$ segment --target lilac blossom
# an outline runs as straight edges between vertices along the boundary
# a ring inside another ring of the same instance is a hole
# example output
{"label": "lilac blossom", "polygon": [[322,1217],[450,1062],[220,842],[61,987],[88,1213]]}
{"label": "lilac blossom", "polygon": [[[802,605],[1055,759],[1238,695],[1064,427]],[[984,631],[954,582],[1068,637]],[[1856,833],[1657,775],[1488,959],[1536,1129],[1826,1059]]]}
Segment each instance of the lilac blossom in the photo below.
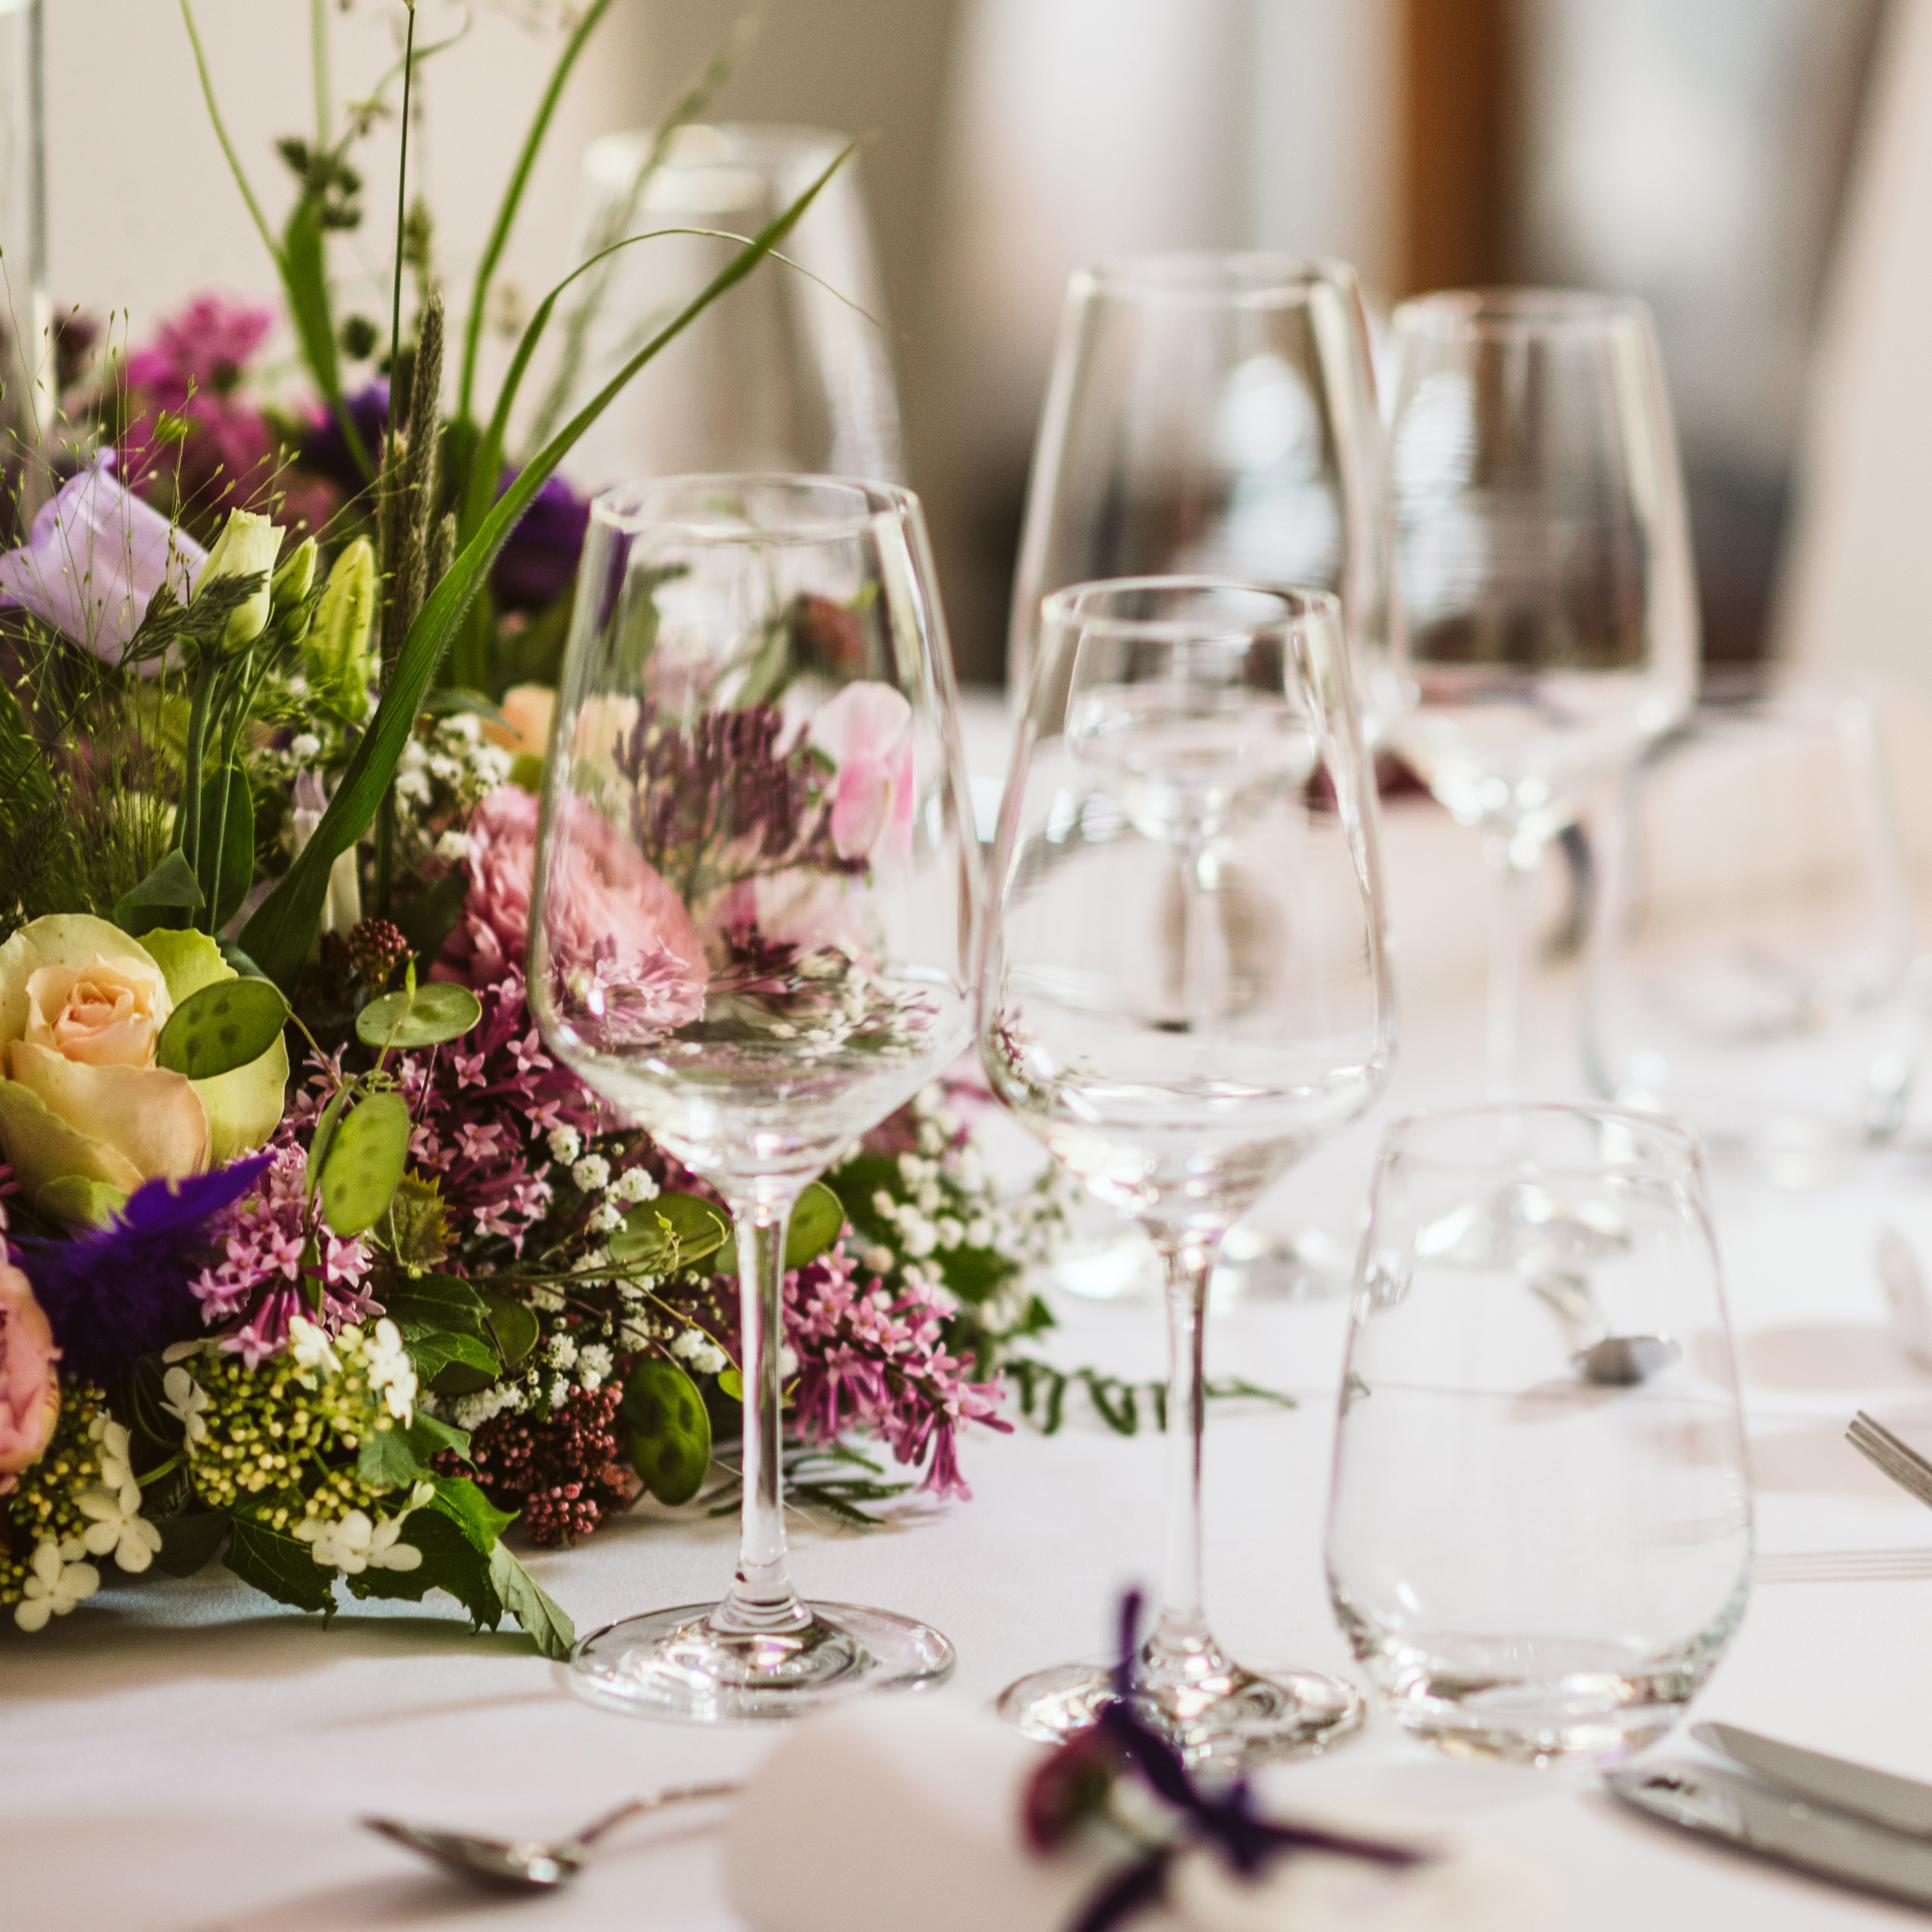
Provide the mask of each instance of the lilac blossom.
{"label": "lilac blossom", "polygon": [[784,1334],[800,1360],[794,1407],[796,1427],[806,1436],[830,1442],[851,1429],[874,1430],[886,1441],[898,1462],[912,1467],[931,1460],[920,1487],[941,1496],[971,1496],[956,1459],[958,1428],[976,1422],[1006,1432],[1012,1426],[998,1414],[1003,1393],[998,1384],[964,1380],[964,1364],[943,1346],[944,1291],[910,1287],[895,1300],[876,1278],[862,1284],[842,1241],[787,1278],[784,1291]]}
{"label": "lilac blossom", "polygon": [[166,518],[128,490],[105,462],[70,479],[34,519],[28,544],[0,556],[0,593],[108,662],[118,662],[164,582],[185,602],[208,554]]}
{"label": "lilac blossom", "polygon": [[[292,1318],[298,1314],[333,1333],[345,1324],[359,1322],[376,1310],[362,1284],[370,1267],[370,1256],[359,1239],[337,1238],[321,1220],[319,1203],[306,1197],[306,1154],[297,1136],[298,1118],[292,1115],[279,1130],[257,1188],[229,1210],[213,1230],[221,1246],[221,1259],[203,1269],[190,1285],[206,1324],[233,1323],[220,1337],[223,1348],[240,1354],[250,1368],[284,1350]],[[312,1130],[312,1120],[302,1120],[304,1131]]]}

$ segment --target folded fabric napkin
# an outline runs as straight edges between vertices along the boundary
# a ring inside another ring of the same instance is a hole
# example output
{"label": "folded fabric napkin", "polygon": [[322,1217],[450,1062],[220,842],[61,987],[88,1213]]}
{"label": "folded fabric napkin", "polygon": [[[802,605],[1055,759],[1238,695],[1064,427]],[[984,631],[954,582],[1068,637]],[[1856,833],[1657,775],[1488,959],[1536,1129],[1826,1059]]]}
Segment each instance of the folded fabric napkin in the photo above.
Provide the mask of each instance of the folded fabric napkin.
{"label": "folded fabric napkin", "polygon": [[[1118,1792],[1114,1824],[1091,1823],[1048,1852],[1036,1850],[1026,1826],[1028,1795],[1050,1748],[1029,1743],[990,1714],[953,1699],[896,1698],[858,1702],[810,1720],[784,1740],[755,1774],[733,1810],[724,1852],[728,1894],[735,1910],[760,1932],[1072,1932],[1108,1891],[1142,1860],[1144,1840],[1162,1830],[1163,1808],[1138,1788]],[[1215,1845],[1179,1850],[1165,1868],[1165,1894],[1111,1922],[1148,1932],[1529,1932],[1556,1924],[1560,1900],[1544,1875],[1489,1850],[1405,1831],[1399,1841],[1425,1856],[1400,1866],[1298,1846],[1268,1857],[1256,1874],[1241,1874]],[[1322,1818],[1321,1826],[1358,1835],[1397,1836],[1355,1819]]]}

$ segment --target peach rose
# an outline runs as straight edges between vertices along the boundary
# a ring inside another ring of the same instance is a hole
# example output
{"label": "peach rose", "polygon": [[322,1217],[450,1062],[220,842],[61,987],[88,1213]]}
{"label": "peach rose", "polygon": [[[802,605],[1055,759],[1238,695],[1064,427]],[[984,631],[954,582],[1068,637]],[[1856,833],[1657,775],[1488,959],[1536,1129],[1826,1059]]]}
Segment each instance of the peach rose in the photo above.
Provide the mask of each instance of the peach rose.
{"label": "peach rose", "polygon": [[0,1241],[0,1498],[16,1489],[19,1475],[38,1460],[50,1440],[59,1415],[61,1396],[54,1364],[58,1357],[50,1325],[26,1276],[7,1259],[4,1244]]}
{"label": "peach rose", "polygon": [[556,692],[551,688],[538,684],[514,686],[506,693],[500,706],[505,724],[485,723],[482,728],[484,737],[518,757],[528,756],[540,762],[546,757],[556,704]]}

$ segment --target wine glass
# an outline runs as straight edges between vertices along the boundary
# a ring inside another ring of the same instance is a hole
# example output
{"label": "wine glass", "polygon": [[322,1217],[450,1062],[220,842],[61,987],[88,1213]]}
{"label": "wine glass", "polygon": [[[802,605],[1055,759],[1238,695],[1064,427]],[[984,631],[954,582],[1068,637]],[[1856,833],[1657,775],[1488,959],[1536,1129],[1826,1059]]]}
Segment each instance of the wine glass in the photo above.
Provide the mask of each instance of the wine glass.
{"label": "wine glass", "polygon": [[1633,298],[1536,290],[1438,293],[1400,306],[1394,316],[1398,369],[1390,436],[1388,498],[1393,524],[1397,668],[1413,682],[1415,702],[1394,724],[1392,741],[1459,822],[1482,828],[1497,896],[1488,1021],[1488,1081],[1492,1098],[1516,1093],[1530,886],[1549,841],[1576,820],[1591,795],[1682,716],[1694,697],[1699,646],[1693,572],[1672,421],[1648,308]]}
{"label": "wine glass", "polygon": [[783,1717],[862,1689],[937,1684],[952,1670],[952,1647],[935,1630],[881,1610],[802,1601],[788,1574],[781,1466],[781,1287],[788,1218],[800,1192],[836,1156],[953,1060],[972,1036],[970,962],[978,878],[950,658],[918,501],[901,488],[836,478],[714,475],[628,484],[594,501],[546,773],[529,958],[530,998],[548,1043],[566,1064],[724,1196],[734,1218],[741,1287],[743,1408],[742,1538],[736,1579],[722,1603],[651,1611],[585,1637],[572,1654],[573,1686],[595,1702],[702,1722]]}
{"label": "wine glass", "polygon": [[[1365,318],[1353,270],[1345,263],[1266,254],[1198,251],[1131,256],[1077,271],[1070,278],[1052,379],[1034,458],[1009,634],[1008,689],[1016,706],[1024,704],[1046,594],[1076,582],[1152,574],[1199,572],[1266,584],[1324,588],[1341,598],[1364,723],[1372,740],[1396,692],[1388,660],[1386,532],[1381,506],[1381,436]],[[1343,1280],[1354,1231],[1341,1241],[1318,1227],[1277,1232],[1243,1226],[1226,1245],[1220,1286],[1248,1292],[1298,1291]],[[1056,1261],[1054,1278],[1072,1292],[1112,1299],[1154,1294],[1154,1269],[1142,1241],[1096,1209]]]}
{"label": "wine glass", "polygon": [[[1455,1755],[1537,1761],[1636,1750],[1671,1728],[1715,1665],[1743,1615],[1752,1570],[1752,1501],[1740,1402],[1706,1176],[1693,1132],[1663,1118],[1606,1107],[1505,1105],[1456,1110],[1398,1121],[1384,1138],[1355,1291],[1340,1405],[1326,1547],[1336,1616],[1387,1707],[1403,1726]],[[1464,1240],[1472,1198],[1503,1203],[1523,1237],[1508,1256]]]}
{"label": "wine glass", "polygon": [[[980,1053],[995,1095],[1094,1195],[1141,1222],[1162,1259],[1169,1318],[1166,1568],[1159,1622],[1140,1659],[1135,1702],[1189,1758],[1226,1768],[1326,1744],[1360,1723],[1363,1703],[1353,1688],[1311,1672],[1244,1668],[1221,1650],[1203,1610],[1200,1520],[1204,1300],[1228,1227],[1291,1165],[1361,1113],[1384,1082],[1395,1036],[1368,767],[1352,706],[1340,606],[1334,596],[1198,578],[1138,578],[1070,587],[1046,599],[1042,648],[1003,806],[980,986]],[[1060,1736],[1090,1722],[1111,1686],[1104,1668],[1078,1664],[1046,1671],[1011,1686],[1000,1708],[1031,1736]]]}
{"label": "wine glass", "polygon": [[[728,470],[836,474],[892,482],[902,477],[899,417],[858,157],[852,155],[822,188],[783,246],[790,262],[747,279],[709,308],[637,376],[586,438],[583,461],[634,476]],[[585,156],[581,253],[585,260],[628,235],[654,234],[586,272],[581,356],[594,372],[624,361],[728,263],[738,244],[713,235],[653,233],[675,228],[754,236],[812,184],[847,145],[844,136],[818,129],[778,124],[682,125],[662,144],[650,133],[616,133],[593,142]]]}
{"label": "wine glass", "polygon": [[1585,1058],[1598,1091],[1624,1104],[1676,1114],[1694,1125],[1713,1154],[1742,1162],[1774,1184],[1806,1186],[1834,1174],[1902,1124],[1922,1046],[1910,984],[1912,937],[1910,880],[1871,699],[1859,691],[1734,670],[1714,681],[1685,723],[1652,746],[1627,778],[1598,838],[1600,884],[1586,962]]}

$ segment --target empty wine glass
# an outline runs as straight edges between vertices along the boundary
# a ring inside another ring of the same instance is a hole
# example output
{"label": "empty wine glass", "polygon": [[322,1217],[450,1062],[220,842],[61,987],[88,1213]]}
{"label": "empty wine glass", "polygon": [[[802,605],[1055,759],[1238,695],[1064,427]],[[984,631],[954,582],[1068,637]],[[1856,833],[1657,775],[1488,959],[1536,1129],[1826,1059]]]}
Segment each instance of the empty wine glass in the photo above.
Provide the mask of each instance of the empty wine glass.
{"label": "empty wine glass", "polygon": [[723,1195],[732,1210],[741,1282],[743,1503],[738,1574],[725,1600],[635,1616],[583,1640],[572,1657],[574,1686],[592,1700],[652,1714],[710,1721],[784,1716],[861,1689],[937,1683],[951,1671],[952,1648],[936,1630],[883,1610],[802,1602],[788,1574],[781,1467],[781,1286],[788,1217],[800,1193],[836,1156],[943,1069],[971,1038],[970,960],[978,881],[952,672],[917,500],[901,489],[831,478],[720,476],[666,479],[610,491],[594,502],[546,772],[529,964],[530,997],[548,1042],[567,1065]]}
{"label": "empty wine glass", "polygon": [[[1198,573],[1283,587],[1305,586],[1332,591],[1341,598],[1364,721],[1372,740],[1394,700],[1388,662],[1386,533],[1381,505],[1381,435],[1365,320],[1353,270],[1345,263],[1266,254],[1195,251],[1126,257],[1077,271],[1070,277],[1053,372],[1034,453],[1009,634],[1008,688],[1015,705],[1024,704],[1046,593],[1077,582],[1147,574]],[[1354,1231],[1264,1231],[1250,1223],[1237,1230],[1223,1252],[1221,1286],[1233,1292],[1294,1292],[1342,1282]],[[1146,1245],[1100,1210],[1085,1214],[1054,1268],[1054,1280],[1075,1293],[1114,1298],[1157,1293]]]}
{"label": "empty wine glass", "polygon": [[[1330,1593],[1339,1621],[1388,1708],[1402,1725],[1455,1755],[1544,1760],[1637,1749],[1672,1727],[1714,1666],[1744,1611],[1753,1556],[1751,1492],[1737,1382],[1706,1179],[1693,1133],[1674,1121],[1612,1108],[1489,1106],[1398,1121],[1384,1136],[1359,1267],[1341,1392],[1327,1540]],[[1472,1232],[1472,1201],[1496,1204],[1519,1232],[1508,1258]]]}
{"label": "empty wine glass", "polygon": [[[1243,1668],[1224,1653],[1208,1625],[1202,1599],[1200,1504],[1204,1298],[1223,1235],[1266,1187],[1370,1104],[1389,1070],[1394,1035],[1367,766],[1352,700],[1340,608],[1334,597],[1198,578],[1144,578],[1070,587],[1046,598],[1042,652],[1007,782],[995,861],[998,884],[980,974],[981,1057],[997,1096],[1097,1197],[1141,1221],[1162,1258],[1170,1334],[1166,1564],[1160,1618],[1140,1660],[1136,1702],[1188,1756],[1222,1768],[1321,1746],[1360,1722],[1362,1700],[1352,1687],[1311,1672]],[[1090,1722],[1111,1684],[1103,1667],[1074,1664],[1014,1684],[1000,1708],[1033,1736],[1059,1736]]]}
{"label": "empty wine glass", "polygon": [[[893,482],[902,477],[899,418],[858,157],[853,155],[825,184],[783,246],[789,262],[747,279],[712,305],[636,376],[586,436],[580,462],[632,476],[720,470],[828,473]],[[581,251],[585,260],[628,235],[653,235],[589,269],[583,298],[566,323],[566,367],[574,357],[592,375],[616,366],[688,302],[730,260],[738,244],[718,235],[662,232],[675,229],[752,236],[794,202],[830,166],[847,142],[826,130],[775,124],[683,125],[663,142],[647,132],[609,134],[586,152]]]}
{"label": "empty wine glass", "polygon": [[1488,1025],[1489,1085],[1494,1097],[1515,1093],[1530,886],[1549,840],[1576,819],[1590,794],[1682,714],[1694,696],[1699,642],[1693,573],[1673,430],[1648,309],[1635,298],[1565,292],[1507,290],[1434,294],[1400,307],[1394,316],[1398,369],[1390,439],[1388,500],[1393,524],[1397,668],[1412,682],[1416,703],[1395,724],[1393,741],[1460,823],[1480,827],[1497,885]]}
{"label": "empty wine glass", "polygon": [[1651,748],[1626,779],[1597,839],[1600,882],[1586,960],[1585,1058],[1598,1090],[1625,1104],[1676,1114],[1695,1125],[1712,1150],[1779,1183],[1802,1186],[1830,1176],[1903,1122],[1922,1043],[1909,983],[1912,937],[1910,884],[1872,703],[1863,693],[1734,671],[1714,682],[1685,723]]}

